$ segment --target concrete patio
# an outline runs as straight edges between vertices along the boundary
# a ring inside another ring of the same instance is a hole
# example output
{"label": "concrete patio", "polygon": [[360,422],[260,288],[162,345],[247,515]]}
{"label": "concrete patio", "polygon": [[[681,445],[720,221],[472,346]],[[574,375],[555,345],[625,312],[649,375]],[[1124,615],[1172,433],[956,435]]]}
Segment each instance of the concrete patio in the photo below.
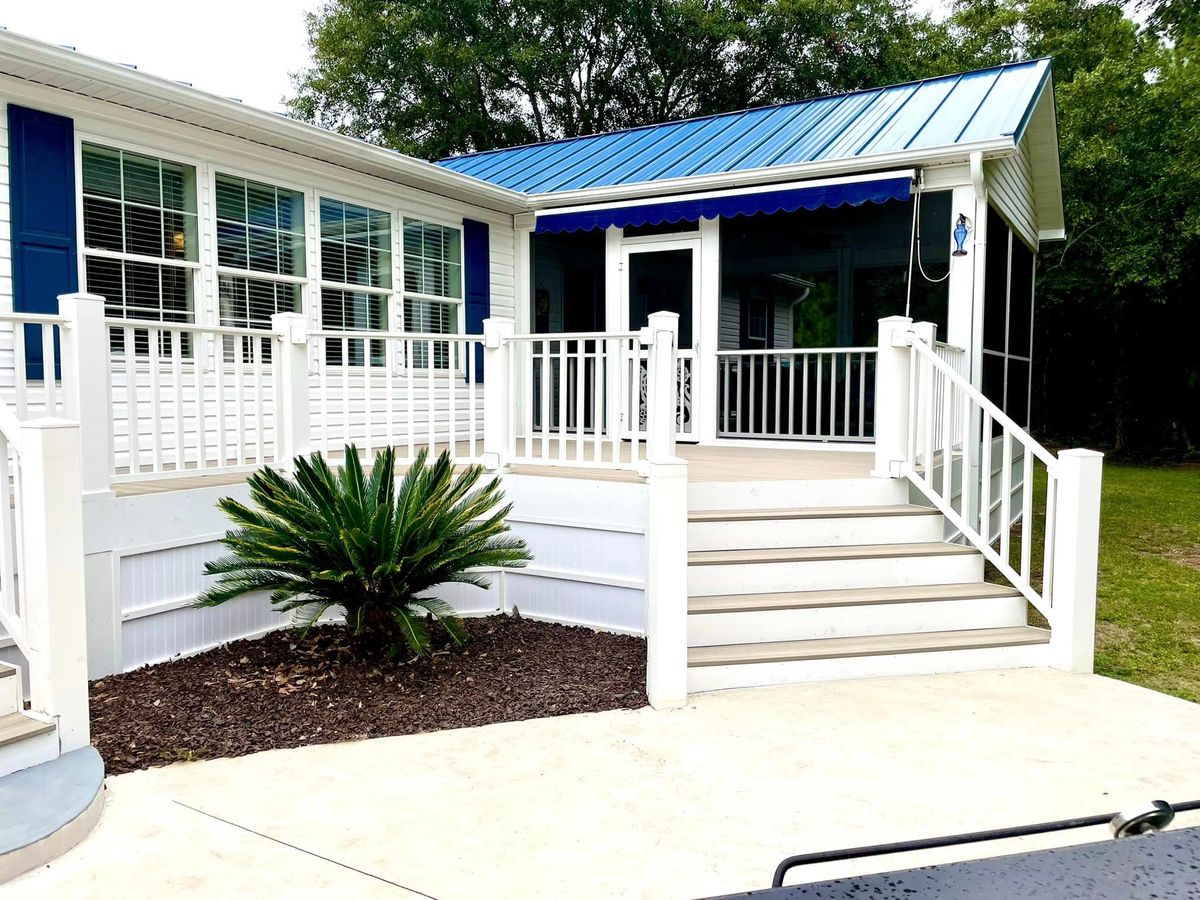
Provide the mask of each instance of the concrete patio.
{"label": "concrete patio", "polygon": [[[1104,678],[1045,670],[1023,670],[801,685],[699,695],[684,710],[611,712],[263,753],[245,758],[184,764],[112,778],[102,819],[93,834],[67,856],[6,886],[6,897],[316,896],[472,898],[697,897],[767,886],[778,859],[792,853],[951,833],[1106,812],[1146,799],[1190,800],[1200,798],[1200,706]],[[1105,839],[1102,828],[998,845],[937,851],[810,869],[805,880]],[[1177,818],[1179,825],[1200,825],[1200,814]]]}

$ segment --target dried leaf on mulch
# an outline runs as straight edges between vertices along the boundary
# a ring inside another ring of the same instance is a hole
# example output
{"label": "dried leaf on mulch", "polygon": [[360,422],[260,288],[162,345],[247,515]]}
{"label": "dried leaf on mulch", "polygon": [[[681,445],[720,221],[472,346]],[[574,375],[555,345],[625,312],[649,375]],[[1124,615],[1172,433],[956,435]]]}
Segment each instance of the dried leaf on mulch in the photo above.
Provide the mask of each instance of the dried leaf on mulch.
{"label": "dried leaf on mulch", "polygon": [[645,645],[642,639],[498,615],[464,621],[470,640],[461,649],[440,644],[432,655],[406,663],[389,663],[376,657],[363,658],[340,626],[321,626],[302,638],[295,631],[278,631],[257,639],[237,641],[205,653],[97,680],[90,685],[92,738],[111,775],[182,760],[238,756],[262,750],[472,726],[573,713],[645,706]]}

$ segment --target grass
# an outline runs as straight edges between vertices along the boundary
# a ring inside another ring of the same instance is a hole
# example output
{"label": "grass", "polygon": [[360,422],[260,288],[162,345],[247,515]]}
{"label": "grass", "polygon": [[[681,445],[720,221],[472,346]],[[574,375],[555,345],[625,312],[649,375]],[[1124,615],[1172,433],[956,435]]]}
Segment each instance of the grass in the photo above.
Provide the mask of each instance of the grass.
{"label": "grass", "polygon": [[1096,672],[1200,703],[1200,467],[1149,467],[1112,463],[1105,466],[1103,487],[1097,623]]}

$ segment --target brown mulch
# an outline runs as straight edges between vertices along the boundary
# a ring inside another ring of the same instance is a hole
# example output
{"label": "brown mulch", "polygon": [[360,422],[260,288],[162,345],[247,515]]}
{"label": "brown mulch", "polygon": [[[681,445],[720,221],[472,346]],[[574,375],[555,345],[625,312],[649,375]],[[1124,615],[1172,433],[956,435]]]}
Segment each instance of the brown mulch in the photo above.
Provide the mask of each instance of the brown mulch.
{"label": "brown mulch", "polygon": [[111,775],[182,760],[240,756],[261,750],[423,732],[574,713],[645,706],[645,643],[638,638],[505,616],[465,619],[470,641],[460,649],[441,644],[433,654],[410,662],[388,663],[376,657],[364,658],[339,625],[316,627],[303,639],[293,630],[276,631],[261,638],[237,641],[200,654],[97,680],[90,685],[92,739]]}

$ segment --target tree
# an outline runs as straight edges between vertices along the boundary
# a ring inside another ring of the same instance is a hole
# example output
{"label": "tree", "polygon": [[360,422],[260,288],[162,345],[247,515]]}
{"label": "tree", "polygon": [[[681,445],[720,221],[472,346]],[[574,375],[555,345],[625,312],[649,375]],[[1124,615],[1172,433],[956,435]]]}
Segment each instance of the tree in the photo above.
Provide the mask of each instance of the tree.
{"label": "tree", "polygon": [[296,117],[426,158],[596,132],[905,80],[948,60],[946,30],[913,11],[905,0],[443,0],[334,0],[308,19],[313,65],[295,77],[297,93],[289,108]]}

